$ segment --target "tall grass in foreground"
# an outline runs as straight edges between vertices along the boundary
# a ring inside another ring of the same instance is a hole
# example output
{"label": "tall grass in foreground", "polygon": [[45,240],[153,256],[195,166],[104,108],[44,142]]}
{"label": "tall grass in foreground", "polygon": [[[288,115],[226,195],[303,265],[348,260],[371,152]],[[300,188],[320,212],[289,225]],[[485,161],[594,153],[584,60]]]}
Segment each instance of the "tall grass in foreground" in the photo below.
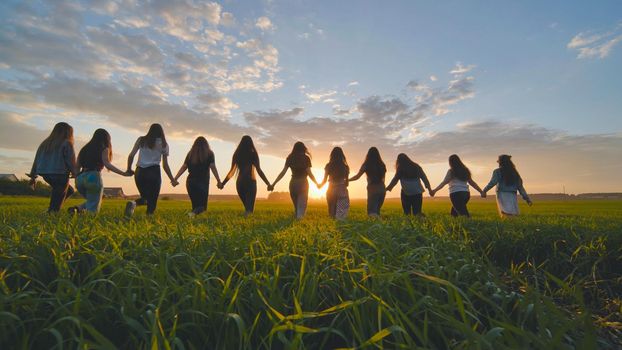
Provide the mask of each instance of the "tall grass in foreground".
{"label": "tall grass in foreground", "polygon": [[188,202],[163,201],[154,219],[140,215],[128,222],[120,217],[122,202],[108,201],[99,217],[43,216],[43,200],[0,198],[0,348],[175,348],[179,349],[230,348],[464,348],[493,349],[539,348],[558,349],[614,348],[619,346],[621,246],[622,209],[607,202],[544,203],[526,216],[508,221],[498,221],[492,202],[472,203],[473,220],[447,218],[448,202],[425,203],[426,219],[403,218],[395,204],[388,202],[383,220],[367,220],[362,205],[354,207],[350,220],[338,223],[327,218],[321,205],[312,207],[304,221],[293,221],[289,205],[261,203],[255,216],[243,218],[236,202],[211,202],[208,215],[192,220],[183,215]]}

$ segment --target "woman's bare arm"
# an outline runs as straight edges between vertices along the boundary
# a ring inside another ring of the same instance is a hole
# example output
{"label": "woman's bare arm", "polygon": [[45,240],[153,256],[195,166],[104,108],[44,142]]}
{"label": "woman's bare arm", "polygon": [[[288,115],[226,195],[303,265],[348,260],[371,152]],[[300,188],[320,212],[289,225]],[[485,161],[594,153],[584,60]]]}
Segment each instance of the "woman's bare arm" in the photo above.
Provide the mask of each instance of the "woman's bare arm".
{"label": "woman's bare arm", "polygon": [[216,166],[214,162],[213,161],[210,165],[210,168],[213,174],[216,179],[218,184],[221,184],[221,182]]}
{"label": "woman's bare arm", "polygon": [[349,181],[355,181],[359,179],[365,172],[365,165],[363,164],[360,169],[358,173],[355,175],[349,178]]}
{"label": "woman's bare arm", "polygon": [[307,176],[316,184],[316,187],[318,184],[310,167],[309,166],[306,170],[306,172]]}
{"label": "woman's bare arm", "polygon": [[186,163],[184,162],[181,166],[177,173],[175,177],[174,176],[175,181],[178,181],[179,178],[187,169],[188,168]]}
{"label": "woman's bare arm", "polygon": [[285,175],[287,171],[288,168],[287,161],[282,170],[274,181],[271,185],[271,187],[274,187]]}
{"label": "woman's bare arm", "polygon": [[103,164],[105,168],[113,172],[123,176],[130,176],[130,171],[123,171],[118,168],[115,166],[110,162],[109,153],[109,149],[107,148],[105,149],[104,149],[101,155]]}
{"label": "woman's bare arm", "polygon": [[134,157],[138,151],[139,150],[141,137],[139,137],[135,143],[128,157],[127,165],[127,169],[129,172],[132,168]]}
{"label": "woman's bare arm", "polygon": [[320,188],[323,187],[326,182],[327,182],[328,178],[328,176],[329,176],[327,171],[325,169],[324,177],[320,184],[317,185],[319,189]]}

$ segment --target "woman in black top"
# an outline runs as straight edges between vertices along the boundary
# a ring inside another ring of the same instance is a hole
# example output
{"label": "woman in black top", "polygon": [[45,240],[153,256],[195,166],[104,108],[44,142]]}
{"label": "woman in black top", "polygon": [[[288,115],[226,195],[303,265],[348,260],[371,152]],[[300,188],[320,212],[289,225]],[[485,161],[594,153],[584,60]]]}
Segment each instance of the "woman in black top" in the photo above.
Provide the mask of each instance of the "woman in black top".
{"label": "woman in black top", "polygon": [[86,200],[86,201],[78,206],[69,208],[69,211],[75,213],[86,211],[93,213],[98,213],[100,209],[103,194],[104,186],[101,176],[101,172],[104,167],[113,172],[123,176],[133,176],[132,170],[123,171],[111,164],[112,152],[111,138],[109,133],[104,129],[97,129],[94,133],[91,140],[79,151],[77,163],[79,170],[79,174],[76,179],[76,186],[79,192]]}
{"label": "woman in black top", "polygon": [[209,172],[211,170],[217,181],[217,186],[222,185],[215,164],[215,156],[209,145],[208,141],[201,136],[196,138],[192,147],[186,156],[185,160],[174,179],[175,183],[183,173],[188,170],[189,174],[187,178],[186,185],[187,191],[191,200],[192,206],[192,210],[188,215],[192,217],[207,210],[210,177]]}
{"label": "woman in black top", "polygon": [[242,138],[233,155],[232,160],[231,168],[219,188],[223,189],[227,182],[237,173],[236,188],[238,195],[244,206],[246,215],[253,213],[257,189],[255,174],[255,170],[268,187],[270,184],[260,167],[258,153],[250,136],[246,135]]}
{"label": "woman in black top", "polygon": [[295,143],[291,152],[287,157],[284,168],[273,183],[269,186],[268,190],[272,191],[274,187],[284,176],[290,167],[292,174],[289,186],[290,196],[294,205],[296,219],[301,219],[304,215],[306,210],[308,199],[308,191],[309,187],[307,177],[309,177],[317,186],[317,182],[311,170],[311,157],[307,147],[300,141]]}
{"label": "woman in black top", "polygon": [[367,212],[369,217],[378,217],[386,195],[385,183],[386,165],[382,160],[379,152],[376,147],[371,147],[368,151],[365,160],[358,173],[349,179],[349,181],[357,181],[363,174],[367,174]]}

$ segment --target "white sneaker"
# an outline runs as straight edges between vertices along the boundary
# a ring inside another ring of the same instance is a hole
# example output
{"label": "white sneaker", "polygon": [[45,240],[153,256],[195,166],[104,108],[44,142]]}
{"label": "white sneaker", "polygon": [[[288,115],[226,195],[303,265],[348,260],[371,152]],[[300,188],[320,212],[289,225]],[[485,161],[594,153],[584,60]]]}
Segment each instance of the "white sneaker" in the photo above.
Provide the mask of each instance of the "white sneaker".
{"label": "white sneaker", "polygon": [[127,217],[131,217],[133,214],[135,210],[136,206],[136,202],[134,201],[128,201],[125,208],[125,216]]}
{"label": "white sneaker", "polygon": [[192,212],[190,212],[187,214],[190,219],[191,217],[191,219],[195,217],[196,215],[196,213],[195,213],[191,211]]}

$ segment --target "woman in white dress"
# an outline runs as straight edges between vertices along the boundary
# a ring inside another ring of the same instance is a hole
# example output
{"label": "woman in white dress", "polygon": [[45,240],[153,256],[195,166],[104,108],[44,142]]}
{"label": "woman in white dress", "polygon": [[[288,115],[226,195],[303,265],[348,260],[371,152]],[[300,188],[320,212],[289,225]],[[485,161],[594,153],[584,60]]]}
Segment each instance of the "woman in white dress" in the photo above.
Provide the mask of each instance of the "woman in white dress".
{"label": "woman in white dress", "polygon": [[517,198],[517,191],[521,196],[531,207],[532,203],[524,187],[522,179],[511,159],[511,155],[500,155],[498,159],[499,168],[494,170],[490,182],[482,191],[482,197],[493,187],[496,186],[496,197],[499,213],[501,217],[514,216],[519,215],[519,210]]}

